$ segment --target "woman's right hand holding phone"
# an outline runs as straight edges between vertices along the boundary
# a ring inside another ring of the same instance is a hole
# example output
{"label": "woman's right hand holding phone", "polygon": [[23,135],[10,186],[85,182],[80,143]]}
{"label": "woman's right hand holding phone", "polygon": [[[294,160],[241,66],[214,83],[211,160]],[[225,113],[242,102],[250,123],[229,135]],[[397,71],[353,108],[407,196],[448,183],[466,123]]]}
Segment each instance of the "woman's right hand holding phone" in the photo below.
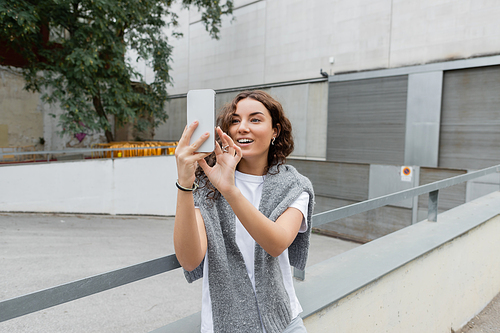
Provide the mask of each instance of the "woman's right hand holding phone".
{"label": "woman's right hand holding phone", "polygon": [[[203,219],[199,210],[194,209],[194,198],[191,191],[181,191],[179,188],[178,192],[174,229],[174,245],[177,258],[182,266],[190,272],[199,265],[205,256],[207,245],[207,239]],[[190,144],[190,141],[194,131],[198,126],[198,122],[196,121],[187,125],[180,139],[175,152],[179,185],[186,188],[192,188],[195,181],[195,173],[199,161],[211,153],[197,153],[196,151],[211,135],[207,132]]]}
{"label": "woman's right hand holding phone", "polygon": [[196,140],[190,145],[191,137],[194,131],[198,126],[198,120],[186,126],[175,151],[176,163],[177,163],[178,183],[184,187],[191,188],[195,180],[195,172],[199,161],[212,153],[197,153],[196,150],[200,147],[202,143],[209,139],[210,134],[208,132],[204,133],[201,137]]}

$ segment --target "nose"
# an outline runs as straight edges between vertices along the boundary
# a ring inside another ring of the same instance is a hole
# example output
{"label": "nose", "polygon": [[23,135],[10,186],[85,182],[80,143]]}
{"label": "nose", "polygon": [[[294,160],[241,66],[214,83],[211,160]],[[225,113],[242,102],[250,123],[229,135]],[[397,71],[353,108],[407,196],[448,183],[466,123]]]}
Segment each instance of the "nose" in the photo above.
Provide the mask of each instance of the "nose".
{"label": "nose", "polygon": [[242,120],[239,125],[238,130],[238,132],[243,133],[247,133],[249,129],[248,122],[246,120]]}

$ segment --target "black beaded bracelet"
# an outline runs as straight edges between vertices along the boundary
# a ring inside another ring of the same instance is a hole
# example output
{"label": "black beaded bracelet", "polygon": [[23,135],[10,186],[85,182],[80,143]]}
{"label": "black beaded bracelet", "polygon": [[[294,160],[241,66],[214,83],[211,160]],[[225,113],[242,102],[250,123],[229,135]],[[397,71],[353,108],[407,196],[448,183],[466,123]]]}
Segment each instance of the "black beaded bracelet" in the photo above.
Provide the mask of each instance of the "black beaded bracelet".
{"label": "black beaded bracelet", "polygon": [[176,182],[176,184],[177,188],[182,191],[184,191],[191,192],[195,190],[200,186],[196,183],[193,183],[193,187],[191,188],[187,188],[182,186],[178,183],[178,179]]}

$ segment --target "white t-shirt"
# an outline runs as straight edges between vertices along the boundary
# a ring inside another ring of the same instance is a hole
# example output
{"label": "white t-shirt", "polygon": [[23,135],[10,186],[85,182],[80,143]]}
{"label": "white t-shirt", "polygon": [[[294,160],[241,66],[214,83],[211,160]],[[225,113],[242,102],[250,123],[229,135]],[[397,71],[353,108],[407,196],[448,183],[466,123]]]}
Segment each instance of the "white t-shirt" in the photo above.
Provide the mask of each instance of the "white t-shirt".
{"label": "white t-shirt", "polygon": [[[254,260],[255,241],[246,230],[236,216],[236,242],[243,256],[247,271],[255,292]],[[263,183],[266,176],[259,176],[244,174],[240,172],[236,171],[235,176],[235,185],[240,190],[244,197],[252,203],[258,209],[262,193]],[[293,279],[289,262],[288,249],[286,249],[278,258],[283,277],[284,285],[290,299],[292,318],[297,317],[302,311],[301,306],[296,296],[293,284]],[[205,256],[203,271],[202,304],[201,318],[202,316],[201,329],[201,333],[213,333],[213,328],[212,309],[209,289],[208,272],[208,258]],[[290,207],[299,209],[303,215],[303,220],[299,232],[304,233],[307,229],[307,217],[309,198],[308,192],[303,192],[295,202]]]}

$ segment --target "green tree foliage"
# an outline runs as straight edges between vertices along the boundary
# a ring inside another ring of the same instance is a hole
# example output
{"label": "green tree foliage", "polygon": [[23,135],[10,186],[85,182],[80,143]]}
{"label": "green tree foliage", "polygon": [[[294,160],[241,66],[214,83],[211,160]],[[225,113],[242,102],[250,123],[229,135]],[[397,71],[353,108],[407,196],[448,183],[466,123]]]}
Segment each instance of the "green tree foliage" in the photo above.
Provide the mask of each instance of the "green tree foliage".
{"label": "green tree foliage", "polygon": [[[109,119],[112,115],[118,125],[138,120],[139,130],[144,130],[149,123],[140,119],[155,119],[155,126],[168,119],[163,107],[167,97],[166,87],[172,82],[169,73],[172,50],[165,30],[173,31],[172,35],[178,36],[174,29],[178,26],[177,16],[171,9],[174,0],[0,0],[0,38],[8,47],[22,56],[26,62],[23,70],[27,90],[40,92],[42,87],[46,88],[42,98],[49,103],[59,102],[64,112],[59,119],[63,134],[104,130],[108,141],[113,140]],[[183,7],[197,8],[200,12],[207,31],[213,38],[218,38],[221,16],[232,14],[232,0],[225,1],[221,4],[216,0],[178,0]],[[155,71],[155,81],[146,85],[142,75],[127,62],[126,50],[132,50]]]}

